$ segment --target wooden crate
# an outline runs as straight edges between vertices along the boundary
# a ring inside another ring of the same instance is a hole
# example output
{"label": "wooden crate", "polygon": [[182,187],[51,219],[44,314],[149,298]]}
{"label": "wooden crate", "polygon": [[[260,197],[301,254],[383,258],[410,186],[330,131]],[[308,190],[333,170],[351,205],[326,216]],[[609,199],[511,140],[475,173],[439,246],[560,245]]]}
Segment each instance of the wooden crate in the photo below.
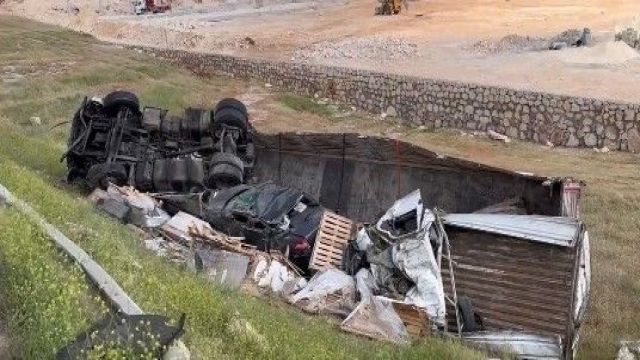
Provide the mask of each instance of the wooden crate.
{"label": "wooden crate", "polygon": [[309,268],[319,270],[330,268],[339,268],[341,264],[344,250],[347,244],[352,237],[354,228],[354,221],[329,211],[325,211],[316,237],[313,251],[310,262]]}

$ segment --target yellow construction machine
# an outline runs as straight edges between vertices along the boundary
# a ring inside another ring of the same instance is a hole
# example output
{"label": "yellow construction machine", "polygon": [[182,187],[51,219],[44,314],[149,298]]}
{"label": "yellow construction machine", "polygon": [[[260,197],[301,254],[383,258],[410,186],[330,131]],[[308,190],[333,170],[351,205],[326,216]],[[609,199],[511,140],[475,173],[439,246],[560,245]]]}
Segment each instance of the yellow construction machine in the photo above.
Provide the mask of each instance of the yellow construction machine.
{"label": "yellow construction machine", "polygon": [[379,0],[380,5],[376,7],[375,11],[375,15],[395,15],[400,13],[402,5],[404,1],[402,0]]}

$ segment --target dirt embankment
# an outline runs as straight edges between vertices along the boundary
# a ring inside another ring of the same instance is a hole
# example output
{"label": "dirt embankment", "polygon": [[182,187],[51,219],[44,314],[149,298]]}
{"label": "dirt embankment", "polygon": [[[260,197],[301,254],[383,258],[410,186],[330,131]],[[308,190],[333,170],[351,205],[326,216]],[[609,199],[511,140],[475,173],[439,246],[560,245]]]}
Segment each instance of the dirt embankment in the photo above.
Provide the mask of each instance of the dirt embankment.
{"label": "dirt embankment", "polygon": [[[96,0],[71,0],[72,7],[78,11],[67,11],[66,0],[41,1],[37,0],[5,0],[0,11],[68,27],[92,34],[105,41],[259,58],[351,67],[416,76],[460,81],[579,96],[604,98],[621,101],[640,102],[640,92],[635,91],[640,75],[640,61],[633,50],[612,42],[614,30],[640,13],[640,2],[621,2],[616,0],[569,0],[560,4],[550,0],[534,0],[524,3],[499,0],[410,1],[407,9],[397,16],[374,16],[371,0],[332,0],[324,2],[289,2],[285,0],[240,0],[233,2],[218,0],[175,0],[173,10],[166,14],[133,16],[129,0],[102,1],[103,6],[98,10]],[[572,35],[571,28],[580,31],[586,27],[592,30],[595,47],[549,51],[549,42],[563,35]]]}

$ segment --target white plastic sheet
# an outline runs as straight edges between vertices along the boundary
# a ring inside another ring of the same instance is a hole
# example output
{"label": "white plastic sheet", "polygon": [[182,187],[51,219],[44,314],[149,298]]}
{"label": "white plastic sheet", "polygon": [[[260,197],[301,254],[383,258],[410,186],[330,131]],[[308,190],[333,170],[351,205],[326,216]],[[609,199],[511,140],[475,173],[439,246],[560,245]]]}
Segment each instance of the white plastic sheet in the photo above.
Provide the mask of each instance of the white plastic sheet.
{"label": "white plastic sheet", "polygon": [[415,286],[408,291],[405,298],[405,303],[412,304],[426,309],[427,313],[436,324],[444,325],[445,319],[445,303],[443,286],[439,268],[431,247],[428,241],[428,236],[418,236],[418,237],[404,240],[394,245],[392,253],[393,261],[397,268],[401,270],[406,276],[414,282]]}
{"label": "white plastic sheet", "polygon": [[289,298],[290,302],[294,304],[305,301],[303,307],[306,311],[316,313],[323,312],[336,313],[340,314],[348,310],[347,313],[353,308],[356,288],[354,278],[337,269],[331,268],[318,273],[308,282],[307,286]]}
{"label": "white plastic sheet", "polygon": [[265,258],[260,258],[254,270],[253,278],[261,288],[269,287],[272,292],[277,293],[282,292],[285,284],[295,278],[294,274],[290,272],[286,266],[275,260],[272,260],[269,264]]}
{"label": "white plastic sheet", "polygon": [[373,244],[373,243],[368,234],[365,228],[362,228],[358,233],[356,238],[356,242],[358,250],[363,251],[365,251],[370,248]]}
{"label": "white plastic sheet", "polygon": [[346,331],[370,337],[376,339],[389,341],[397,343],[408,343],[409,337],[406,328],[401,319],[395,311],[391,302],[382,297],[372,296],[363,299],[348,317],[341,323],[341,328]]}

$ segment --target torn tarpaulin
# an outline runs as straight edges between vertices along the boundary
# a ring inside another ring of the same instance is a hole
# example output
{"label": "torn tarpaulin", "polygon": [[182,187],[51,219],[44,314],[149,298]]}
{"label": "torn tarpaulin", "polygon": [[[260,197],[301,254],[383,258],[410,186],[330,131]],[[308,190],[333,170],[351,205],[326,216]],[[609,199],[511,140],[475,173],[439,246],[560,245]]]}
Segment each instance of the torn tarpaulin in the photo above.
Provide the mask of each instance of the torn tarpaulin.
{"label": "torn tarpaulin", "polygon": [[361,301],[354,310],[340,325],[343,330],[355,333],[376,339],[389,341],[397,343],[408,343],[408,334],[405,326],[402,320],[395,311],[392,302],[385,298],[376,296],[373,296]]}
{"label": "torn tarpaulin", "polygon": [[400,343],[404,343],[408,341],[408,336],[406,328],[402,320],[395,311],[391,302],[385,298],[373,295],[379,291],[374,278],[368,269],[361,269],[355,276],[357,289],[360,297],[360,301],[356,307],[341,324],[341,328],[346,331],[362,335],[376,339]]}

